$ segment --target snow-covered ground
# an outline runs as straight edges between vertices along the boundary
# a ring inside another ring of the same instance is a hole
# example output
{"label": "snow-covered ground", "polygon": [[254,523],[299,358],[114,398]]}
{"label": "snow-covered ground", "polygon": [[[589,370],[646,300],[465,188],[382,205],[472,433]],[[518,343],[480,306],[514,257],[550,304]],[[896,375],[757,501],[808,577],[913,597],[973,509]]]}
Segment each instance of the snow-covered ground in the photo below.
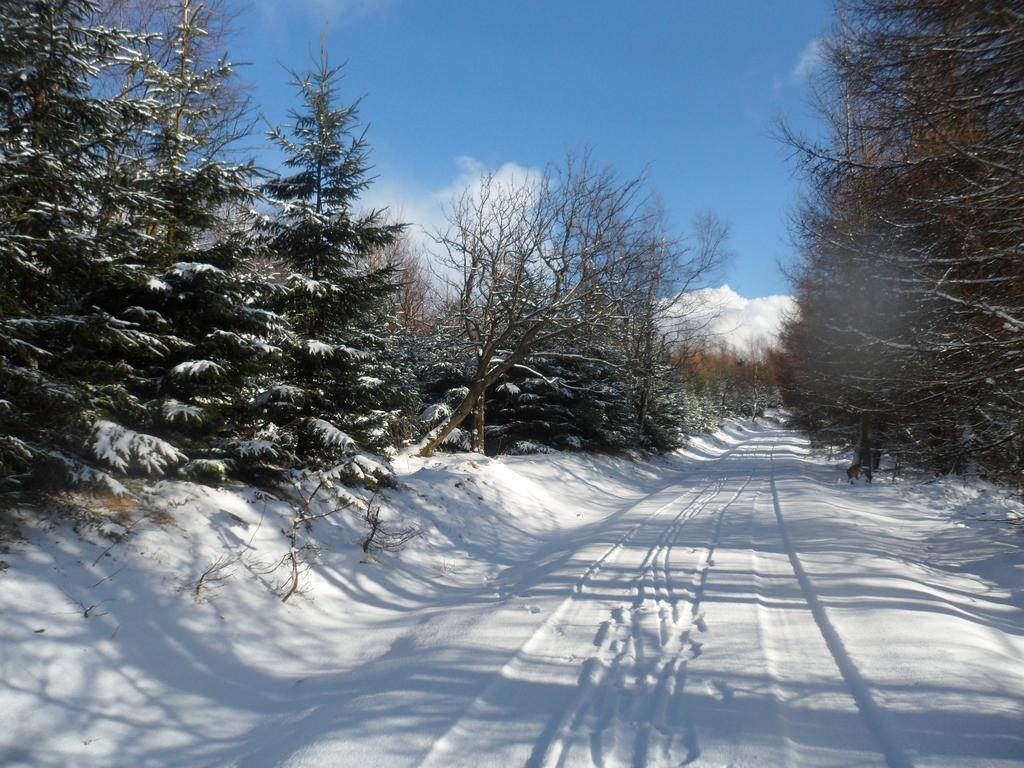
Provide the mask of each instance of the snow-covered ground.
{"label": "snow-covered ground", "polygon": [[[770,422],[736,424],[670,458],[637,460],[569,455],[482,459],[463,456],[398,460],[403,487],[385,494],[392,526],[418,525],[424,532],[402,551],[365,564],[353,508],[319,519],[300,541],[315,540],[322,554],[306,577],[307,593],[282,603],[278,595],[292,507],[248,488],[163,483],[150,488],[145,510],[72,532],[64,524],[26,523],[27,542],[11,546],[0,583],[0,766],[652,766],[688,764],[714,766],[998,766],[1024,763],[1024,535],[1004,521],[1008,504],[980,486],[954,483],[848,485],[839,465],[810,454],[805,438]],[[126,526],[133,532],[119,544],[100,534]],[[315,499],[312,512],[329,511],[328,499]]]}

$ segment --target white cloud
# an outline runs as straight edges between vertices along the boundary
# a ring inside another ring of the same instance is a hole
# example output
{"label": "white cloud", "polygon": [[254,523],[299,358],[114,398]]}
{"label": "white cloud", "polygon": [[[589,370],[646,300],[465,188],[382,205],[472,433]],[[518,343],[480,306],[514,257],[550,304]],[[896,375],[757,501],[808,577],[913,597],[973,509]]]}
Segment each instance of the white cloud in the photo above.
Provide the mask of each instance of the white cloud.
{"label": "white cloud", "polygon": [[824,44],[824,39],[819,37],[810,41],[801,53],[798,63],[791,72],[789,77],[791,81],[796,81],[805,79],[811,75],[821,64],[825,50]]}
{"label": "white cloud", "polygon": [[667,324],[669,330],[684,338],[695,339],[709,347],[725,345],[735,349],[742,354],[755,350],[760,344],[776,344],[784,318],[795,309],[793,296],[777,295],[749,299],[742,296],[726,284],[718,288],[706,288],[682,295],[670,311],[671,319]]}
{"label": "white cloud", "polygon": [[455,201],[468,192],[474,197],[478,197],[481,190],[484,177],[492,173],[497,189],[515,189],[523,187],[533,187],[540,179],[540,171],[508,161],[496,169],[489,169],[482,163],[469,156],[460,156],[454,161],[458,172],[455,178],[447,185],[433,193],[434,200],[439,203],[442,209]]}
{"label": "white cloud", "polygon": [[786,77],[776,77],[773,81],[772,86],[773,92],[777,95],[787,86],[796,85],[809,79],[821,65],[825,52],[825,40],[822,36],[811,40],[801,52],[798,62]]}
{"label": "white cloud", "polygon": [[493,173],[496,183],[502,187],[531,186],[539,180],[542,171],[507,161],[496,169],[492,169],[470,156],[460,156],[454,159],[455,173],[451,180],[434,189],[415,181],[392,178],[378,178],[363,197],[362,204],[368,208],[388,208],[393,219],[408,224],[408,233],[412,240],[429,253],[433,247],[435,235],[446,228],[447,212],[455,201],[466,191],[476,194],[485,175]]}

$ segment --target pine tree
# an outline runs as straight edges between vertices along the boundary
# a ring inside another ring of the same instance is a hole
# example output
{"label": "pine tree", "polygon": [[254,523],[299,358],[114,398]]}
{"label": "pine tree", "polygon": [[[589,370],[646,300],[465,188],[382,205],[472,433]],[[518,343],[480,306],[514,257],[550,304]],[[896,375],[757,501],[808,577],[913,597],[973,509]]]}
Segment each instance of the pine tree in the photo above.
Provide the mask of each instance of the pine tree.
{"label": "pine tree", "polygon": [[254,400],[280,356],[279,342],[285,335],[280,317],[253,304],[258,291],[251,264],[260,244],[247,233],[255,221],[249,211],[254,200],[252,163],[231,161],[230,146],[248,132],[247,103],[237,95],[234,69],[224,56],[211,60],[204,43],[211,20],[207,7],[184,0],[173,11],[173,24],[159,58],[148,58],[142,71],[143,84],[157,104],[148,150],[156,189],[166,207],[152,234],[155,257],[164,269],[146,296],[137,297],[138,303],[161,318],[183,342],[178,351],[168,357],[146,393],[155,428],[185,448],[193,459],[184,469],[190,475],[223,475],[226,471],[282,466],[290,458],[260,434],[259,413]]}
{"label": "pine tree", "polygon": [[121,420],[146,421],[146,406],[132,391],[144,367],[157,364],[178,346],[159,320],[144,313],[110,311],[107,298],[145,290],[153,274],[147,231],[158,219],[163,203],[150,187],[150,171],[133,138],[152,120],[155,104],[128,91],[110,96],[98,95],[95,82],[109,69],[140,61],[136,39],[122,32],[89,25],[96,6],[87,0],[69,0],[61,3],[5,2],[0,20],[0,219],[5,223],[0,248],[0,384],[0,482],[4,491],[67,480],[111,480],[86,464],[98,455],[118,470],[159,471],[185,461],[182,453],[164,440],[121,426]]}
{"label": "pine tree", "polygon": [[615,363],[615,350],[590,344],[571,344],[560,350],[540,356],[531,363],[530,370],[514,370],[493,390],[487,407],[491,417],[486,434],[497,452],[535,452],[535,445],[564,450],[614,451],[634,446],[637,438],[624,369]]}
{"label": "pine tree", "polygon": [[399,360],[389,352],[393,319],[389,316],[387,298],[396,289],[392,267],[373,268],[370,255],[393,241],[401,226],[386,223],[380,210],[360,215],[355,210],[359,194],[370,185],[366,133],[357,131],[358,103],[339,107],[340,67],[331,67],[324,49],[310,71],[291,74],[302,106],[290,112],[290,125],[270,134],[285,154],[284,167],[291,172],[265,184],[266,195],[277,204],[278,216],[266,225],[268,246],[277,261],[293,271],[280,283],[270,287],[269,306],[287,316],[293,334],[282,375],[258,397],[281,442],[305,462],[324,463],[336,461],[362,448],[380,451],[398,442],[407,411],[415,399]]}

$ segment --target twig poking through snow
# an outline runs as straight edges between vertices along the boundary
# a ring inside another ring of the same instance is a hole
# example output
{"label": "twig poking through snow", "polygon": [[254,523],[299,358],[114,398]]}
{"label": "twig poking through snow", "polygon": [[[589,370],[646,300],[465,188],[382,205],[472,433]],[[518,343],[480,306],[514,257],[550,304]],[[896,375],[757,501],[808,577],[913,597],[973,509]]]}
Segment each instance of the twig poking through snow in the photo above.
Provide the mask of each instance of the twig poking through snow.
{"label": "twig poking through snow", "polygon": [[421,534],[421,530],[414,525],[400,530],[391,530],[386,527],[380,516],[380,505],[376,501],[376,493],[366,501],[362,517],[363,521],[369,528],[369,533],[362,543],[362,549],[364,553],[369,554],[373,551],[396,551],[400,549],[411,540]]}
{"label": "twig poking through snow", "polygon": [[281,602],[286,602],[294,593],[303,591],[300,587],[302,573],[309,568],[309,561],[319,556],[319,549],[313,541],[308,539],[299,545],[300,531],[303,529],[308,532],[312,530],[312,521],[332,515],[349,505],[346,499],[341,506],[319,514],[310,514],[311,505],[326,481],[322,478],[317,486],[297,511],[288,530],[281,530],[289,539],[289,552],[282,558],[281,563],[287,565],[290,573],[289,578],[281,588],[284,592]]}

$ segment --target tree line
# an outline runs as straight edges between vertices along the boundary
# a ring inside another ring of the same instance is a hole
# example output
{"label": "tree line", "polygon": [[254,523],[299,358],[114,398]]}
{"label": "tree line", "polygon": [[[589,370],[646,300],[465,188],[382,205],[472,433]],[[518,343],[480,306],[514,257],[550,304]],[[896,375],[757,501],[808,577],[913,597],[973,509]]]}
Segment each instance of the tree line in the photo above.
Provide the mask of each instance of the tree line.
{"label": "tree line", "polygon": [[824,442],[853,446],[863,467],[877,469],[883,451],[899,461],[945,472],[977,472],[993,478],[1021,480],[1024,461],[1024,19],[1021,3],[953,2],[949,0],[841,0],[835,29],[826,43],[815,103],[827,126],[826,138],[816,142],[785,132],[807,174],[809,192],[794,221],[802,256],[794,275],[799,310],[782,334],[786,353],[785,394],[801,425]]}
{"label": "tree line", "polygon": [[306,70],[290,72],[296,102],[285,123],[266,135],[283,157],[280,172],[262,170],[238,148],[254,129],[253,106],[222,48],[231,21],[223,3],[183,0],[170,6],[138,0],[18,0],[4,3],[0,23],[0,472],[0,495],[79,485],[122,491],[124,477],[174,475],[204,481],[233,477],[261,481],[298,467],[329,471],[332,477],[372,484],[388,479],[387,456],[402,447],[524,453],[561,449],[669,451],[725,415],[770,404],[721,370],[701,373],[665,334],[663,319],[675,296],[706,280],[723,258],[727,227],[707,218],[690,246],[673,237],[643,177],[625,177],[581,152],[517,182],[488,175],[453,202],[431,259],[418,252],[402,224],[359,203],[372,178],[358,102],[345,102],[339,89],[340,73],[323,48]]}

